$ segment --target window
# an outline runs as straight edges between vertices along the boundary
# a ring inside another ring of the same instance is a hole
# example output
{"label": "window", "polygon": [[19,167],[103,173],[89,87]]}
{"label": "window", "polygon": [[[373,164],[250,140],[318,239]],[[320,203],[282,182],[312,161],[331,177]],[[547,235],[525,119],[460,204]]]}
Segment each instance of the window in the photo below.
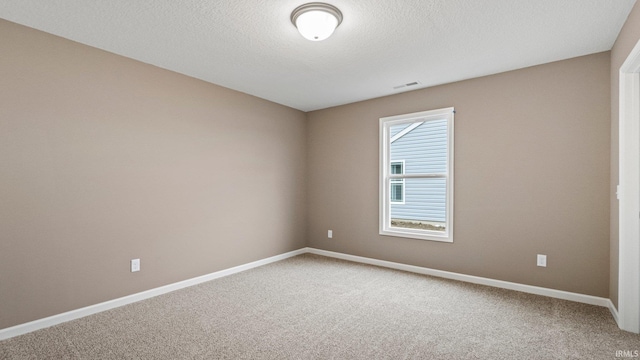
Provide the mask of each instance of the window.
{"label": "window", "polygon": [[[390,179],[390,201],[393,203],[404,204],[404,179]],[[404,174],[404,161],[391,161],[391,174]]]}
{"label": "window", "polygon": [[453,242],[453,138],[454,108],[446,108],[435,110],[382,118],[380,121],[380,234],[428,240]]}

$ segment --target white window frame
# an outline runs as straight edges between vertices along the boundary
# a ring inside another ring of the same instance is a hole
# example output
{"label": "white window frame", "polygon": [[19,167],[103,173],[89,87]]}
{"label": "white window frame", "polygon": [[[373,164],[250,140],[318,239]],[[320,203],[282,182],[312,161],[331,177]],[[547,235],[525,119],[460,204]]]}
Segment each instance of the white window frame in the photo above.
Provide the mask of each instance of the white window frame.
{"label": "white window frame", "polygon": [[[390,199],[391,204],[393,204],[400,205],[405,204],[405,180],[403,179],[394,179],[397,181],[392,182],[390,181],[389,187],[390,185],[389,191],[391,191],[391,186],[393,183],[402,185],[402,201],[394,201]],[[402,169],[402,174],[406,173],[405,172],[405,161],[403,160],[394,160],[389,162],[391,163],[389,164],[397,163],[401,163]]]}
{"label": "white window frame", "polygon": [[[454,164],[454,107],[440,109],[380,118],[379,127],[380,144],[379,187],[379,231],[380,235],[446,242],[453,242],[453,218],[454,178],[453,174]],[[390,147],[391,141],[390,130],[391,126],[420,122],[424,122],[447,119],[447,173],[430,174],[410,174],[394,175],[390,175]],[[446,209],[445,232],[437,231],[392,227],[391,223],[390,178],[446,178]]]}

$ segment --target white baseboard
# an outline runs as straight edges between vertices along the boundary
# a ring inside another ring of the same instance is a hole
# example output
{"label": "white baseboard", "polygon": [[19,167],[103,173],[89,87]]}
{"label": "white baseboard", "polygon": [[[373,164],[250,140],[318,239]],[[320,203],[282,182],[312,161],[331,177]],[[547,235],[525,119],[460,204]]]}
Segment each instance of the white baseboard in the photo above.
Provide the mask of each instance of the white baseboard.
{"label": "white baseboard", "polygon": [[611,300],[610,299],[606,299],[608,300],[608,304],[607,305],[617,325],[620,327],[619,316],[619,314],[615,306]]}
{"label": "white baseboard", "polygon": [[0,330],[0,340],[3,340],[73,320],[143,300],[202,283],[237,273],[271,263],[302,254],[306,253],[308,249],[305,248],[293,251],[223,270],[160,287],[123,297],[78,309],[11,327]]}
{"label": "white baseboard", "polygon": [[101,312],[202,283],[268,264],[306,253],[313,254],[367,264],[466,282],[507,289],[605,307],[609,308],[614,318],[618,323],[618,313],[610,299],[581,294],[491,279],[415,266],[329,251],[306,247],[298,250],[293,251],[201,276],[108,301],[22,324],[0,330],[0,340],[3,340]]}
{"label": "white baseboard", "polygon": [[307,252],[314,254],[346,260],[416,273],[466,282],[490,286],[561,299],[612,308],[614,306],[609,299],[605,298],[582,294],[534,286],[504,281],[462,274],[438,270],[422,267],[369,258],[312,248],[306,248]]}

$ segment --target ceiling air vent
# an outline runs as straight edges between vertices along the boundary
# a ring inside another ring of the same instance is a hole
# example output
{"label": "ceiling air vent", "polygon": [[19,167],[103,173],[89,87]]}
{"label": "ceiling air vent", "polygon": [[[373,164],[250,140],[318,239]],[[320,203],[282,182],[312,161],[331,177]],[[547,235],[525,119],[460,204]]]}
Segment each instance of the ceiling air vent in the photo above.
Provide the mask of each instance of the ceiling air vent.
{"label": "ceiling air vent", "polygon": [[415,81],[413,82],[412,82],[396,86],[393,87],[394,91],[395,90],[403,89],[403,88],[415,86],[420,84],[419,82]]}

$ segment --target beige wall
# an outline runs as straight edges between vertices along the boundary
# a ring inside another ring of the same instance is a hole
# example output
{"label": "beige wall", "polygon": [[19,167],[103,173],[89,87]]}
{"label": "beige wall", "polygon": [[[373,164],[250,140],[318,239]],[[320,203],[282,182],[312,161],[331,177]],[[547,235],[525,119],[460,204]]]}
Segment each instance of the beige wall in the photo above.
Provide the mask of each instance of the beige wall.
{"label": "beige wall", "polygon": [[610,201],[611,213],[610,222],[611,226],[610,233],[610,261],[611,265],[610,270],[610,286],[609,297],[617,308],[618,300],[618,280],[619,248],[618,223],[619,219],[618,214],[618,201],[616,197],[616,187],[619,182],[619,132],[619,71],[621,66],[626,59],[633,48],[640,39],[640,4],[635,4],[611,51],[611,162]]}
{"label": "beige wall", "polygon": [[[0,21],[0,245],[0,329],[290,251],[305,246],[305,193],[306,126],[305,113],[1,20]],[[142,272],[129,273],[129,260],[141,257]]]}
{"label": "beige wall", "polygon": [[[396,262],[598,296],[608,297],[609,290],[610,52],[605,52],[588,56],[313,112],[308,114],[308,216],[307,239],[312,247]],[[453,244],[390,237],[378,235],[378,118],[387,116],[441,108],[455,106],[455,203],[454,240]],[[535,267],[537,253],[548,255],[548,268]],[[333,229],[333,239],[327,239],[327,229]]]}

